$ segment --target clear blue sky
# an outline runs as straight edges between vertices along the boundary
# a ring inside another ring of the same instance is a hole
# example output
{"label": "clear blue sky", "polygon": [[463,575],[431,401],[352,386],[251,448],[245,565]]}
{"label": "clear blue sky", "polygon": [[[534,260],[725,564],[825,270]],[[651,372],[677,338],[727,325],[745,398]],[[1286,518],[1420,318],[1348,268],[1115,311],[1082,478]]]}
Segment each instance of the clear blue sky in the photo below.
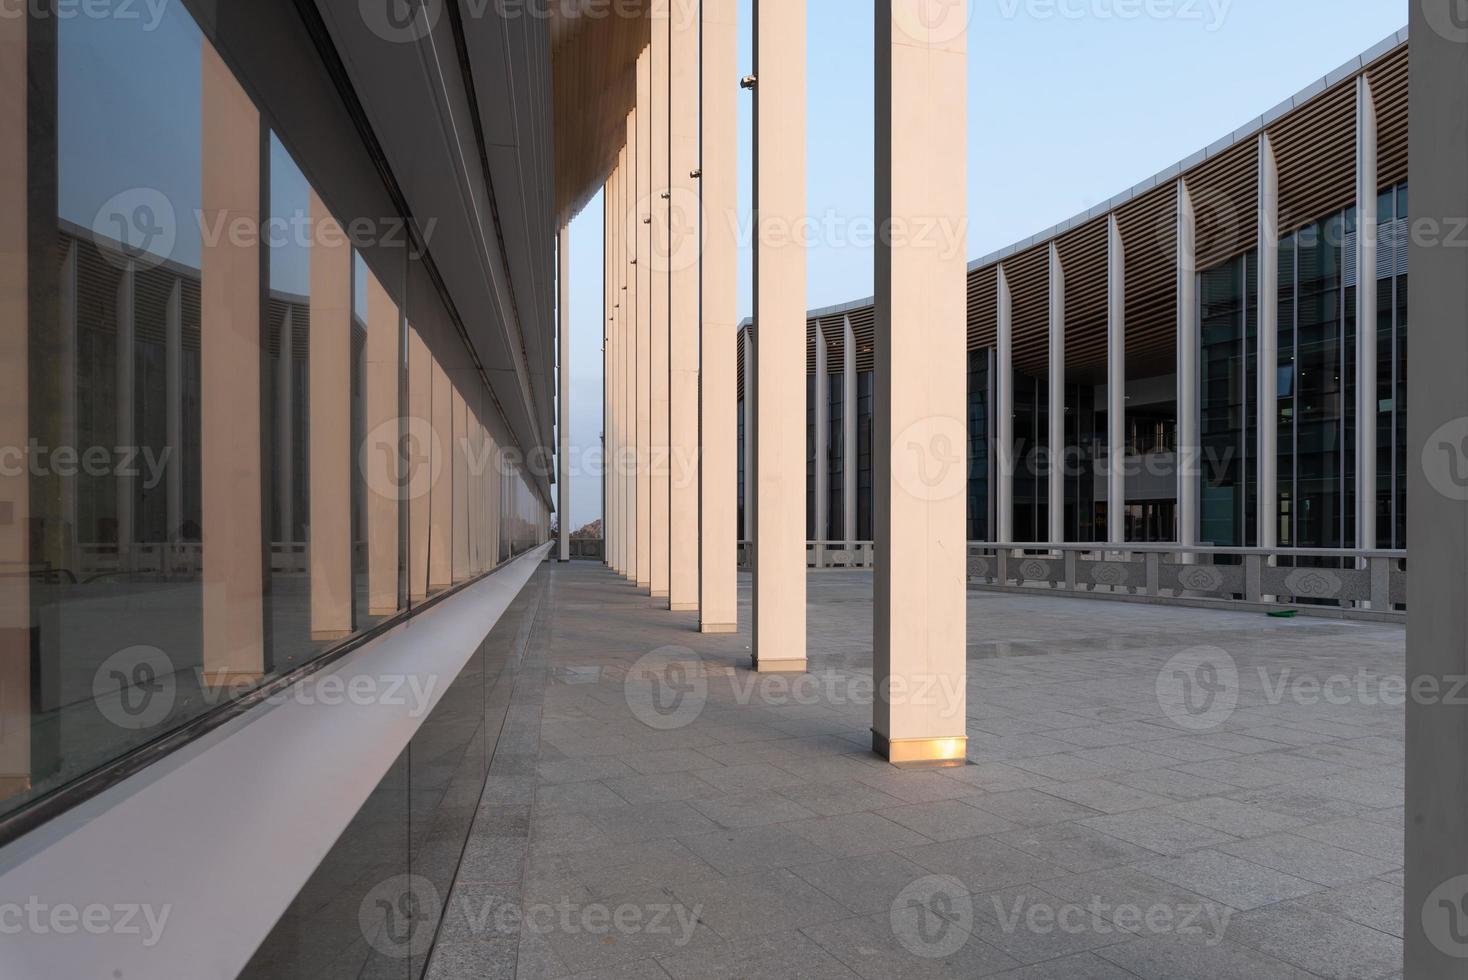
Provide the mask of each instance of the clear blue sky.
{"label": "clear blue sky", "polygon": [[[1027,237],[1104,200],[1220,138],[1400,28],[1409,18],[1406,0],[970,0],[969,157],[970,222],[968,252],[971,259]],[[808,0],[809,210],[816,218],[870,219],[873,208],[873,0]],[[598,196],[572,225],[572,441],[577,459],[597,443],[601,429],[601,200]],[[832,240],[813,248],[809,256],[809,305],[824,306],[872,294],[872,250]],[[600,476],[580,466],[573,480],[572,526],[578,527],[600,516]],[[741,212],[747,216],[750,198],[750,103],[744,97],[741,109]],[[740,74],[752,70],[751,0],[741,0]],[[744,249],[740,263],[741,316],[750,310],[750,254]],[[1161,18],[1116,16],[1135,7],[1170,14]]]}

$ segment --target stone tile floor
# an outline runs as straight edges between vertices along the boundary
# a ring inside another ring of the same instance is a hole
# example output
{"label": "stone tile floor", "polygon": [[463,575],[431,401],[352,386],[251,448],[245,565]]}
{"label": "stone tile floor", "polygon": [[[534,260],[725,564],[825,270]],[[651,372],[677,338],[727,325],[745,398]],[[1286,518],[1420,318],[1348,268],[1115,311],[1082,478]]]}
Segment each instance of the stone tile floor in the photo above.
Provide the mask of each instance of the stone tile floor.
{"label": "stone tile floor", "polygon": [[750,674],[748,631],[727,638],[696,635],[693,616],[665,612],[599,565],[544,566],[544,589],[476,824],[437,936],[429,977],[786,978],[1000,977],[1014,979],[1390,978],[1401,974],[1403,710],[1387,682],[1403,673],[1404,631],[1396,626],[1113,603],[1079,598],[970,593],[966,707],[970,765],[951,770],[897,771],[871,753],[871,574],[827,571],[809,577],[810,674],[797,678]]}

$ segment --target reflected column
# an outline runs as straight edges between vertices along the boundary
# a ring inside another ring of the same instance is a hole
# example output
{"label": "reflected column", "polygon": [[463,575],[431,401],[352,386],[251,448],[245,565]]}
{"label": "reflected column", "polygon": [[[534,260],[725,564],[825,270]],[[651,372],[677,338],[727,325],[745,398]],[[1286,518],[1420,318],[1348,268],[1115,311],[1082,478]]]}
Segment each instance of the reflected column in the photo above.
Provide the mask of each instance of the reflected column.
{"label": "reflected column", "polygon": [[1257,425],[1257,542],[1260,549],[1272,550],[1278,545],[1279,509],[1277,471],[1279,413],[1278,407],[1279,271],[1279,233],[1278,224],[1279,174],[1272,143],[1267,133],[1259,136],[1258,313],[1257,358],[1258,400]]}
{"label": "reflected column", "polygon": [[310,195],[312,234],[310,249],[309,407],[309,468],[311,637],[318,642],[348,637],[353,629],[351,466],[352,250],[339,225],[313,189]]}
{"label": "reflected column", "polygon": [[1178,499],[1177,530],[1178,544],[1187,547],[1198,544],[1201,467],[1199,380],[1199,317],[1196,276],[1196,215],[1185,180],[1178,183],[1177,226],[1177,432]]}
{"label": "reflected column", "polygon": [[1378,443],[1377,427],[1379,414],[1378,373],[1377,245],[1378,233],[1378,140],[1376,107],[1369,78],[1363,74],[1357,78],[1356,165],[1357,263],[1356,330],[1356,496],[1357,512],[1355,544],[1358,550],[1373,550],[1377,547]]}
{"label": "reflected column", "polygon": [[[132,453],[137,445],[135,428],[136,364],[136,262],[128,260],[121,271],[116,292],[115,417],[117,446],[125,453]],[[131,547],[135,537],[135,481],[130,473],[120,469],[113,477],[116,503],[116,536],[118,567],[125,572],[131,568]]]}
{"label": "reflected column", "polygon": [[1013,322],[1011,293],[1003,264],[997,268],[996,291],[997,328],[996,333],[996,375],[993,383],[995,394],[996,523],[994,533],[995,543],[1008,544],[1013,542],[1015,466],[1014,417]]}
{"label": "reflected column", "polygon": [[[27,445],[29,434],[29,290],[27,88],[27,16],[0,18],[0,135],[0,212],[8,217],[0,225],[0,445],[17,448]],[[11,463],[0,474],[0,559],[16,570],[0,577],[0,801],[25,792],[31,788],[31,685],[30,560],[30,492],[27,468]]]}
{"label": "reflected column", "polygon": [[1066,454],[1066,301],[1064,269],[1056,245],[1052,242],[1049,249],[1049,425],[1048,527],[1049,544],[1058,545],[1065,541]]}
{"label": "reflected column", "polygon": [[408,568],[407,581],[410,601],[417,602],[427,598],[429,584],[429,558],[432,496],[437,472],[434,464],[442,458],[435,444],[438,440],[433,424],[432,404],[434,363],[421,333],[411,324],[408,329],[408,430],[405,436],[405,469],[399,483],[408,497]]}
{"label": "reflected column", "polygon": [[858,368],[856,342],[850,318],[846,316],[843,323],[844,340],[843,391],[843,536],[847,549],[852,549],[857,538],[858,522],[858,467],[859,449],[857,445],[858,419]]}
{"label": "reflected column", "polygon": [[387,616],[397,612],[399,597],[399,494],[393,491],[406,487],[400,480],[398,453],[403,430],[398,417],[402,320],[399,308],[374,274],[368,272],[367,291],[366,387],[365,426],[368,435],[360,465],[365,468],[368,529],[368,604],[370,616]]}
{"label": "reflected column", "polygon": [[454,515],[455,456],[453,446],[455,427],[453,419],[454,391],[447,371],[436,353],[430,351],[432,367],[431,416],[434,436],[431,447],[434,457],[431,469],[435,476],[430,494],[429,566],[428,587],[431,593],[453,585],[453,559],[451,537]]}
{"label": "reflected column", "polygon": [[[265,673],[264,584],[268,547],[263,528],[261,397],[261,243],[250,236],[223,236],[212,242],[206,237],[201,254],[201,372],[202,498],[204,551],[203,596],[204,681],[212,686],[254,682]],[[262,127],[258,111],[217,53],[206,41],[202,49],[202,217],[209,227],[260,227],[262,208]]]}
{"label": "reflected column", "polygon": [[1126,307],[1124,246],[1116,217],[1108,216],[1108,353],[1107,376],[1108,419],[1107,488],[1107,537],[1110,544],[1119,545],[1125,542],[1126,477],[1125,466],[1126,366]]}

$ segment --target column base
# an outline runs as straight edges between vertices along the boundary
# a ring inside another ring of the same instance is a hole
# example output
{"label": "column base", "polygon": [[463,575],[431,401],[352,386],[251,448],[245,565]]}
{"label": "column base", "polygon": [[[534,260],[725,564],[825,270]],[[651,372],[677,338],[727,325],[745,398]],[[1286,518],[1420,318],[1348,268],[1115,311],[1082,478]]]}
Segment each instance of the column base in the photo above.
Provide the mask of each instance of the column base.
{"label": "column base", "polygon": [[759,673],[806,673],[808,669],[808,662],[805,658],[785,660],[765,659],[755,658],[752,662],[753,671]]}
{"label": "column base", "polygon": [[31,790],[33,784],[30,776],[20,775],[0,776],[0,800],[5,800],[22,794]]}
{"label": "column base", "polygon": [[966,764],[967,737],[907,739],[891,739],[873,729],[873,751],[887,760],[895,766],[906,768],[935,768],[960,767]]}
{"label": "column base", "polygon": [[640,590],[646,590],[651,595],[651,589],[650,580],[638,580],[636,583],[636,587]]}
{"label": "column base", "polygon": [[326,642],[343,640],[351,636],[353,632],[351,629],[335,629],[333,630],[312,630],[310,636],[312,642]]}
{"label": "column base", "polygon": [[697,602],[670,602],[670,611],[677,612],[697,612],[699,607]]}
{"label": "column base", "polygon": [[396,615],[401,610],[395,605],[389,606],[369,606],[368,613],[369,617],[384,617]]}
{"label": "column base", "polygon": [[655,590],[651,592],[651,597],[654,599],[668,599],[670,594],[668,590]]}
{"label": "column base", "polygon": [[704,623],[700,625],[700,632],[707,635],[724,635],[737,633],[738,629],[737,624],[712,624]]}

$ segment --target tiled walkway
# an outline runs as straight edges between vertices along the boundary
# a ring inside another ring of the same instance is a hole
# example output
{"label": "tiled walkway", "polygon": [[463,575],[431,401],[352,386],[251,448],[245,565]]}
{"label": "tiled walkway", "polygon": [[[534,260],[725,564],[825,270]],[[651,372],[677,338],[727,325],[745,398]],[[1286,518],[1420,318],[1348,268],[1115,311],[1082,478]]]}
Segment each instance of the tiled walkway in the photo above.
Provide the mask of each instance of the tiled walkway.
{"label": "tiled walkway", "polygon": [[599,565],[544,566],[544,589],[471,842],[447,902],[429,974],[433,977],[774,977],[1239,978],[1386,978],[1400,974],[1403,710],[1381,679],[1402,674],[1404,633],[1399,627],[1107,603],[1080,599],[970,593],[968,698],[969,766],[943,771],[897,771],[870,753],[870,574],[824,572],[810,576],[811,673],[801,680],[760,678],[748,672],[748,634],[707,639],[692,632],[693,617],[661,611]]}

